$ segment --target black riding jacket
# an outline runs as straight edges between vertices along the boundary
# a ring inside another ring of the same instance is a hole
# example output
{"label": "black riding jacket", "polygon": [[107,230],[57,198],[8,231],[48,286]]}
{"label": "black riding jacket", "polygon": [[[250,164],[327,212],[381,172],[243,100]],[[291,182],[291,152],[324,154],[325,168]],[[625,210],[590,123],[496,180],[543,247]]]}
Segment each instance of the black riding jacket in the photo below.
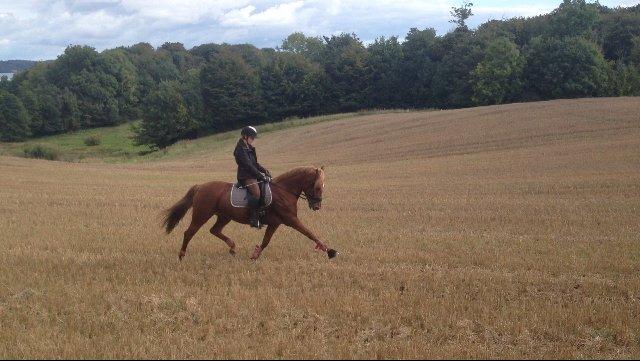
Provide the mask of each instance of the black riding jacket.
{"label": "black riding jacket", "polygon": [[269,175],[270,173],[258,163],[255,147],[247,143],[241,138],[237,144],[234,151],[234,155],[237,165],[238,165],[237,178],[240,181],[248,179],[255,179],[260,180],[262,179],[261,172]]}

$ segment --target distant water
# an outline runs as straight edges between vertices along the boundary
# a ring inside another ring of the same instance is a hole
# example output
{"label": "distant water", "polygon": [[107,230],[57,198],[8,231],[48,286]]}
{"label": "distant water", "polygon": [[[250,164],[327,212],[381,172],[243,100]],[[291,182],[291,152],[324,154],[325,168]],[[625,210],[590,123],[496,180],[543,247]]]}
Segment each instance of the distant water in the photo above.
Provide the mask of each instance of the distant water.
{"label": "distant water", "polygon": [[0,73],[0,78],[4,76],[7,76],[9,80],[11,80],[13,76],[13,73]]}

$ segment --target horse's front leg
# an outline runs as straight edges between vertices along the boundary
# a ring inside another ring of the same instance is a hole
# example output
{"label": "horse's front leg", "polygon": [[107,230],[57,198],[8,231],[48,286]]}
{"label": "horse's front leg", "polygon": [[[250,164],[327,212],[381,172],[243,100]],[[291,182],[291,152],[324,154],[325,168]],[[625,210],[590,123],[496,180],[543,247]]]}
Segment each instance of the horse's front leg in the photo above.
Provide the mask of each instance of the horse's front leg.
{"label": "horse's front leg", "polygon": [[268,245],[273,235],[279,226],[279,224],[273,225],[269,224],[267,228],[261,245],[256,245],[253,255],[252,254],[251,259],[255,261],[256,260],[260,257],[261,253]]}
{"label": "horse's front leg", "polygon": [[320,250],[327,253],[329,258],[333,258],[337,255],[337,251],[328,248],[303,224],[298,218],[294,218],[288,225],[306,236],[312,240],[316,243],[316,249]]}

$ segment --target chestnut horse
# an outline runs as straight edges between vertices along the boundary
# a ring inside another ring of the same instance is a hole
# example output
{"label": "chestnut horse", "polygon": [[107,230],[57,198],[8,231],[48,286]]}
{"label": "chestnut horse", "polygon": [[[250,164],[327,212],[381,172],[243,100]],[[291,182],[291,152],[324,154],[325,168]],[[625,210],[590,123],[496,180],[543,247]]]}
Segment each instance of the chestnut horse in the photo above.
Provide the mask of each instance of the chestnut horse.
{"label": "chestnut horse", "polygon": [[[327,253],[329,258],[333,258],[338,254],[335,250],[327,248],[297,217],[297,200],[302,197],[307,199],[311,209],[315,211],[320,210],[324,185],[324,167],[319,168],[311,167],[298,167],[275,178],[271,181],[272,203],[266,210],[264,221],[267,226],[262,243],[256,246],[251,259],[256,260],[268,245],[274,233],[281,224],[294,228],[315,242],[317,249]],[[188,244],[195,234],[213,215],[217,215],[217,219],[210,232],[225,242],[230,247],[229,252],[234,256],[236,247],[235,242],[222,233],[223,228],[232,220],[244,224],[249,224],[250,215],[249,208],[238,208],[231,205],[230,199],[231,183],[215,181],[193,186],[182,199],[166,211],[163,226],[168,234],[173,230],[189,209],[193,207],[191,224],[185,232],[182,247],[179,254],[180,261],[185,256]]]}

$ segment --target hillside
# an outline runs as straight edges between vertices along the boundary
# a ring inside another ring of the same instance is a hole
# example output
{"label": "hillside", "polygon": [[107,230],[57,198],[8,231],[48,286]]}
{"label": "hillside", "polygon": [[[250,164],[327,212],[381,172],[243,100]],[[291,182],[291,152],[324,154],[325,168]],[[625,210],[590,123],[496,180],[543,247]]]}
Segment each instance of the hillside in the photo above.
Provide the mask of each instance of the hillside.
{"label": "hillside", "polygon": [[[175,145],[158,151],[152,151],[148,145],[137,145],[134,140],[135,135],[132,128],[140,122],[131,122],[116,126],[79,130],[74,132],[31,139],[23,142],[0,142],[0,155],[11,156],[25,156],[25,150],[41,145],[57,154],[57,160],[73,162],[107,162],[111,163],[126,162],[134,162],[182,157],[204,152],[209,152],[211,148],[217,148],[223,140],[236,139],[239,131],[224,132],[194,140],[186,140],[179,142]],[[287,120],[260,125],[261,133],[265,133],[340,119],[349,119],[353,117],[374,114],[402,113],[407,111],[397,110],[380,110],[378,111],[365,111]],[[99,145],[86,145],[85,140],[92,135],[101,140]]]}
{"label": "hillside", "polygon": [[6,60],[4,61],[0,61],[0,73],[13,73],[23,71],[30,68],[37,63],[36,61],[22,60]]}
{"label": "hillside", "polygon": [[[131,129],[133,123],[127,123],[118,126],[98,128],[87,130],[80,130],[75,132],[32,139],[22,142],[0,142],[0,155],[25,156],[25,149],[29,149],[35,146],[42,146],[55,152],[59,160],[70,161],[124,161],[150,152],[150,147],[136,145],[133,139],[133,133]],[[100,144],[89,146],[84,141],[91,136],[95,136],[100,140]]]}
{"label": "hillside", "polygon": [[191,186],[215,179],[234,181],[235,167],[231,153],[236,137],[211,137],[175,144],[161,157],[120,164],[55,162],[0,156],[0,270],[0,356],[4,358],[46,357],[53,354],[66,358],[550,358],[639,358],[640,216],[640,98],[602,98],[505,105],[443,111],[375,114],[313,123],[264,133],[256,142],[260,162],[277,174],[299,165],[326,165],[326,185],[322,211],[312,213],[301,200],[299,216],[322,240],[342,253],[333,261],[314,251],[311,240],[282,226],[257,263],[247,258],[264,233],[231,223],[224,232],[238,243],[238,256],[230,257],[223,242],[208,233],[211,222],[196,235],[183,262],[176,259],[186,221],[167,237],[159,227],[160,211],[178,201]]}

